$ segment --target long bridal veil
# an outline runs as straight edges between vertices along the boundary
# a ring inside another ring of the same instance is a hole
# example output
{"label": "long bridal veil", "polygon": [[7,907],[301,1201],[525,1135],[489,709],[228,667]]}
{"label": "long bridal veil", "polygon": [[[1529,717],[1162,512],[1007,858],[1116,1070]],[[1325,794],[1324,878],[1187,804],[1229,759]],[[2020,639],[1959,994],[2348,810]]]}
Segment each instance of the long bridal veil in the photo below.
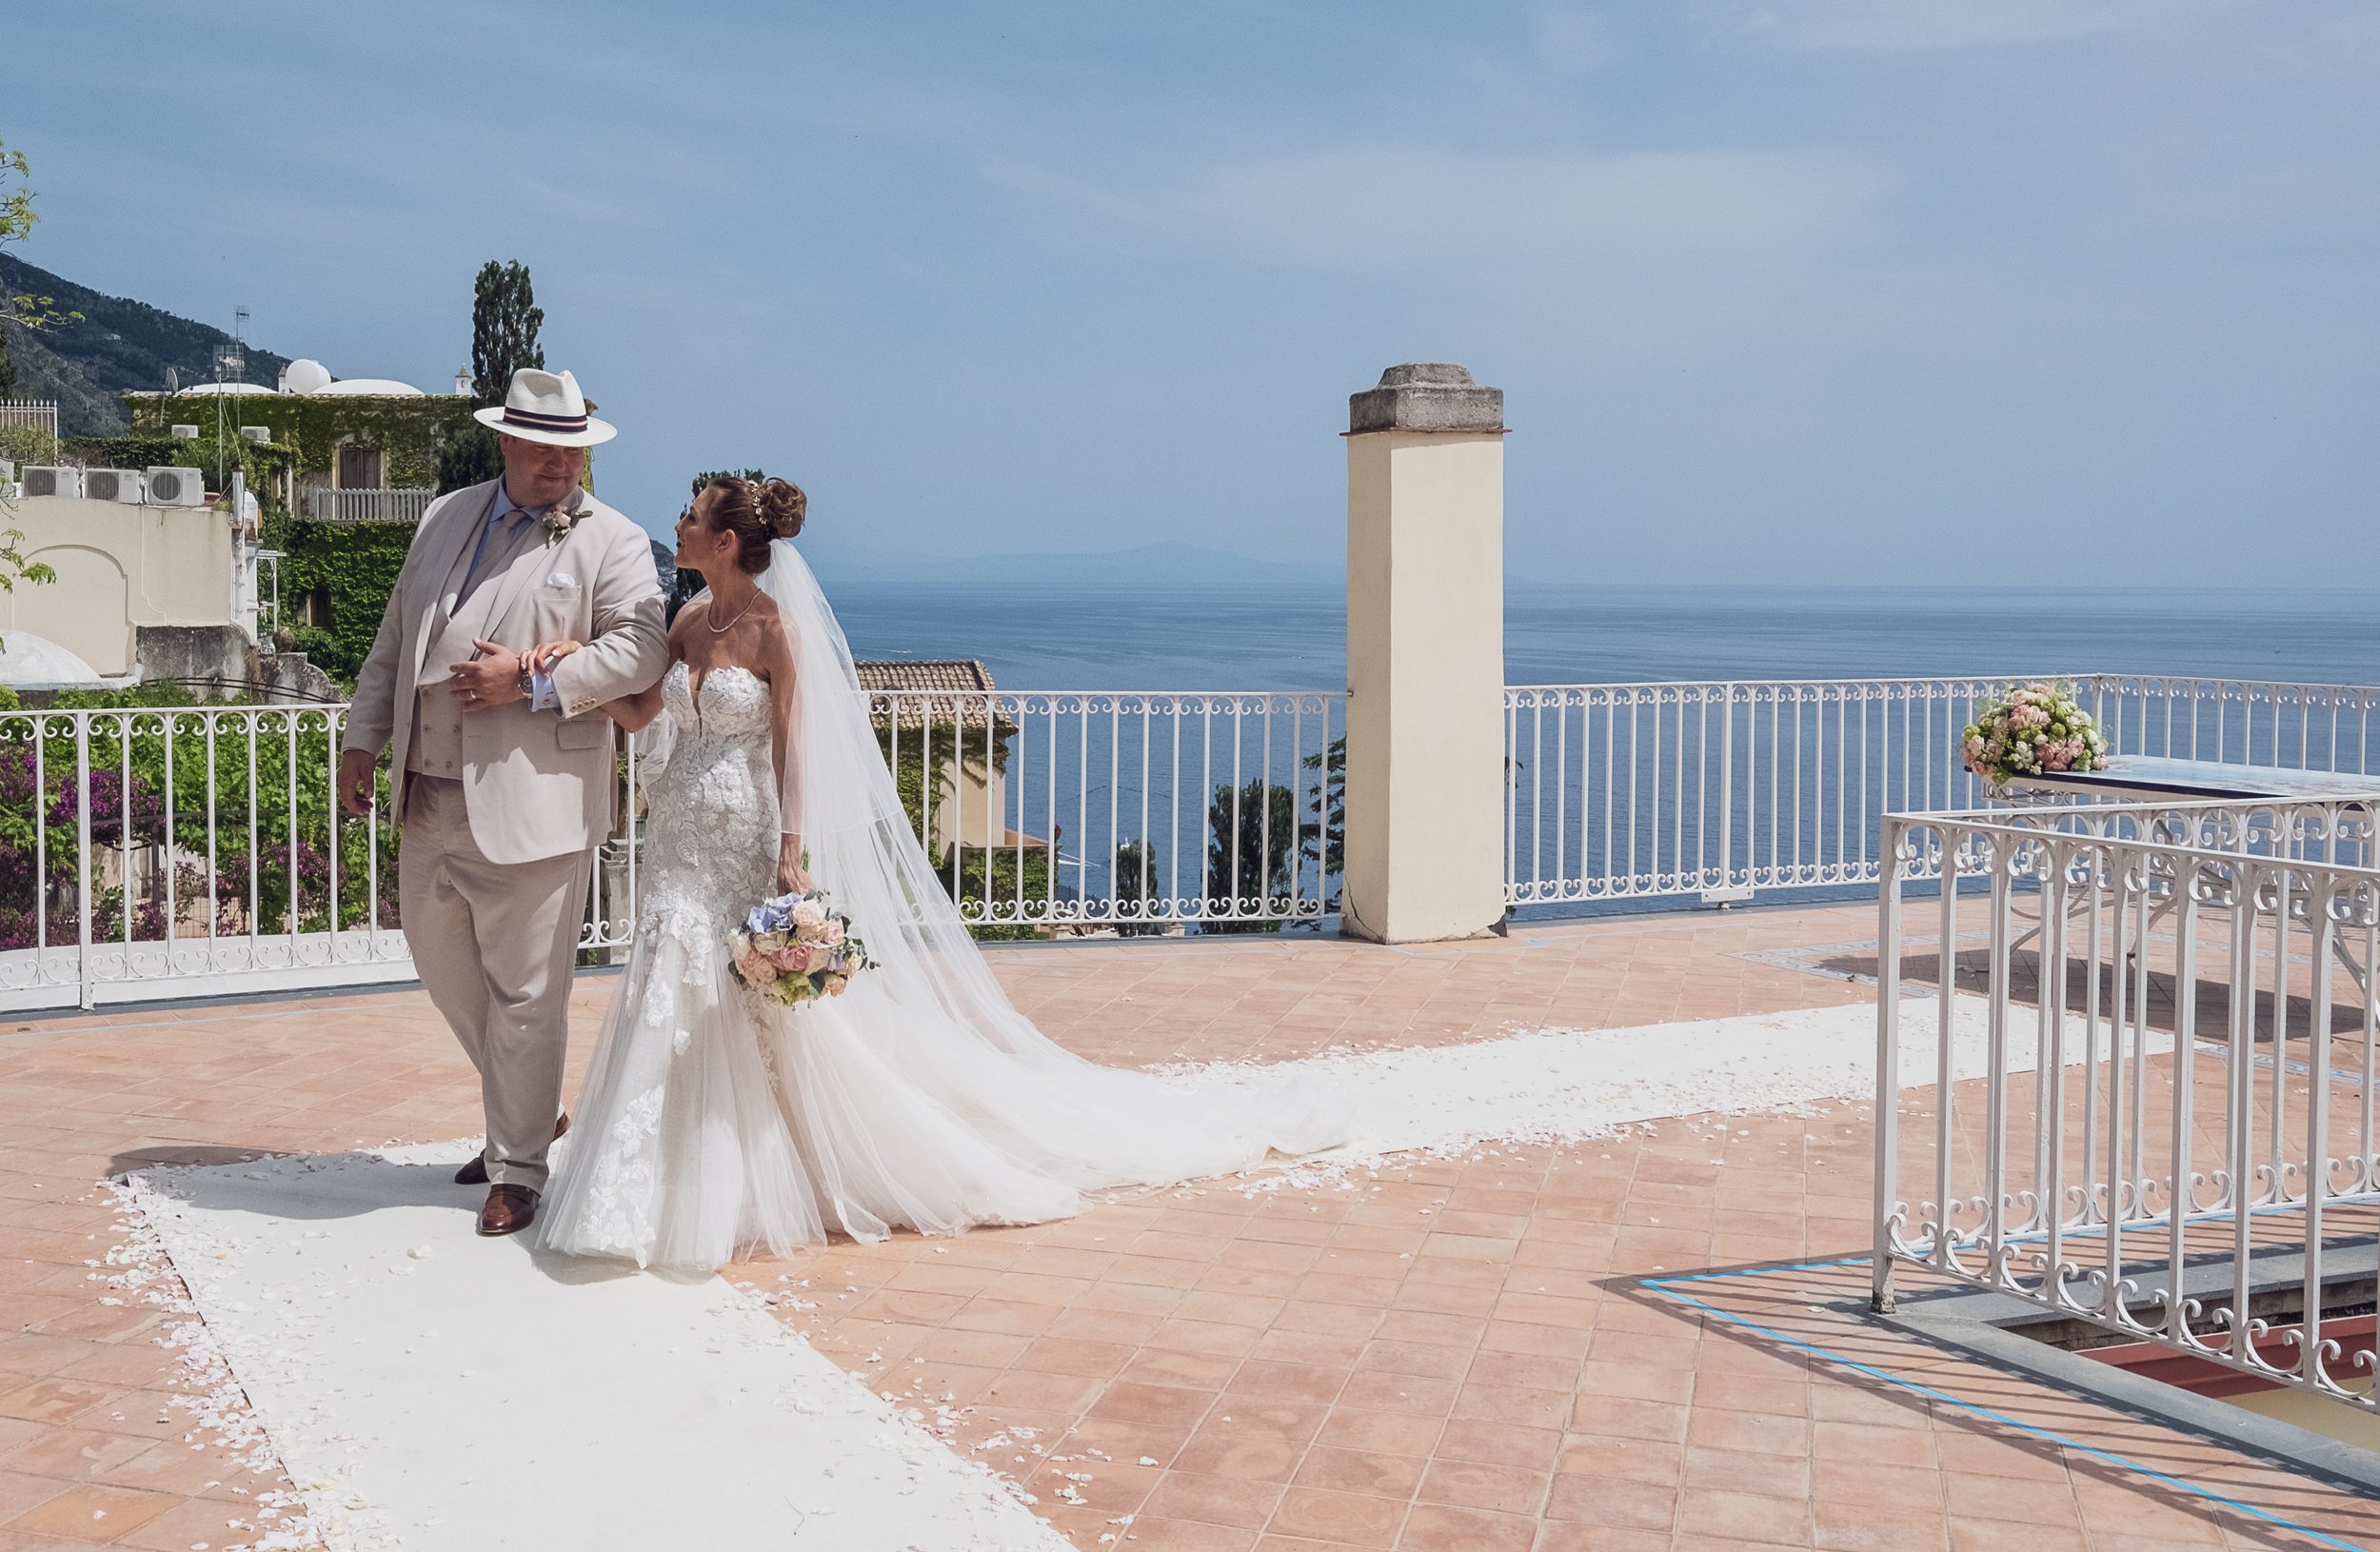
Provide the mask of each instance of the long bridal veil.
{"label": "long bridal veil", "polygon": [[1020,1014],[1001,988],[912,827],[883,756],[846,640],[813,574],[791,542],[777,540],[760,582],[778,606],[795,649],[799,681],[798,789],[810,874],[851,917],[877,964],[842,995],[779,1020],[778,1071],[815,1174],[837,1201],[828,1220],[858,1235],[880,1231],[882,1219],[929,1231],[1050,1216],[1077,1205],[1070,1193],[1099,1186],[1169,1183],[1243,1168],[1272,1153],[1304,1153],[1343,1142],[1352,1102],[1338,1087],[1314,1081],[1198,1086],[1140,1071],[1104,1067],[1062,1049]]}

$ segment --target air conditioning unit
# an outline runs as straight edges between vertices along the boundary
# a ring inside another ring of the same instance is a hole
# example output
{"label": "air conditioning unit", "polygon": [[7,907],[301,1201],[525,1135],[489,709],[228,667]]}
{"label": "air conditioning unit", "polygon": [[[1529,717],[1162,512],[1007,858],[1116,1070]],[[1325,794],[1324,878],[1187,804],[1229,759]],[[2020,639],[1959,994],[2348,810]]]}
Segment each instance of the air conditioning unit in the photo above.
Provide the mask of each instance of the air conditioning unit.
{"label": "air conditioning unit", "polygon": [[188,424],[175,424],[170,427],[170,436],[176,440],[197,440],[200,434],[199,426]]}
{"label": "air conditioning unit", "polygon": [[153,504],[176,507],[199,507],[205,505],[206,493],[203,472],[199,468],[175,467],[151,467],[146,472],[149,500]]}
{"label": "air conditioning unit", "polygon": [[238,434],[244,439],[253,444],[269,445],[273,440],[273,432],[271,427],[260,426],[241,426]]}
{"label": "air conditioning unit", "polygon": [[27,497],[58,496],[79,498],[84,494],[83,468],[45,466],[28,466],[23,472],[23,484]]}
{"label": "air conditioning unit", "polygon": [[140,505],[145,495],[145,482],[141,473],[132,470],[105,468],[94,468],[84,471],[84,494],[89,499]]}

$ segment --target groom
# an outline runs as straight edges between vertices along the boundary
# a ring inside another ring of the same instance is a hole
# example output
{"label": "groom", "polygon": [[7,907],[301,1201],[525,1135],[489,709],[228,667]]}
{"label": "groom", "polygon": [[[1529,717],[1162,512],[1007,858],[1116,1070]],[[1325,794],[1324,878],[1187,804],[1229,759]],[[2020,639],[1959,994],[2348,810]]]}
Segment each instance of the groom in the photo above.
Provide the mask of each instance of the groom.
{"label": "groom", "polygon": [[[611,439],[615,428],[591,415],[569,372],[515,371],[504,406],[474,412],[501,433],[504,476],[442,496],[425,511],[356,686],[338,773],[343,805],[352,813],[368,812],[378,754],[393,745],[394,814],[403,830],[399,884],[403,925],[422,982],[481,1075],[487,1144],[456,1180],[491,1185],[478,1224],[481,1235],[511,1235],[533,1222],[559,1121],[571,973],[588,892],[591,851],[610,831],[614,792],[613,727],[601,704],[652,686],[667,667],[664,607],[648,537],[630,519],[587,496],[581,485],[586,448]],[[543,641],[585,642],[545,673],[525,673],[521,654]]]}

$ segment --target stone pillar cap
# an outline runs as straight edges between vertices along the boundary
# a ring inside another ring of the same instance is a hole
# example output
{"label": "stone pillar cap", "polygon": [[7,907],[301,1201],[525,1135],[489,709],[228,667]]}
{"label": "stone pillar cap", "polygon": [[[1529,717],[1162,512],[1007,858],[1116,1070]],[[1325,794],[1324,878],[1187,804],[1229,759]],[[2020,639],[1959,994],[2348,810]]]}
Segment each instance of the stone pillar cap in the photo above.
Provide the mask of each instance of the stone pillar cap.
{"label": "stone pillar cap", "polygon": [[1350,396],[1350,434],[1397,430],[1481,432],[1502,432],[1503,390],[1476,384],[1467,368],[1452,363],[1414,362],[1388,367],[1382,373],[1378,386]]}

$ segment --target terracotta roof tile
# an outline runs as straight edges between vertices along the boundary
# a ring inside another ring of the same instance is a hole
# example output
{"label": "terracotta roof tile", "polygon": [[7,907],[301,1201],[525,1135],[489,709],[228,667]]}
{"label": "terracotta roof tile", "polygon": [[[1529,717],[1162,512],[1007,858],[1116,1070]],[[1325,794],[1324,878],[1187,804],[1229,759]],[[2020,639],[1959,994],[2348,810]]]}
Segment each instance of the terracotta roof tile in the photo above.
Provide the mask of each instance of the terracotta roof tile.
{"label": "terracotta roof tile", "polygon": [[939,660],[860,661],[854,664],[861,686],[867,690],[955,690],[990,691],[997,686],[982,660]]}
{"label": "terracotta roof tile", "polygon": [[[988,708],[996,704],[994,680],[982,661],[968,659],[854,662],[860,685],[872,696],[871,714],[880,725],[890,722],[896,709],[904,727],[929,716],[938,723],[955,720],[962,726],[982,727]],[[1003,736],[1017,729],[1003,706],[997,711],[996,730]],[[886,692],[900,695],[897,706]],[[955,692],[944,700],[936,692]]]}

